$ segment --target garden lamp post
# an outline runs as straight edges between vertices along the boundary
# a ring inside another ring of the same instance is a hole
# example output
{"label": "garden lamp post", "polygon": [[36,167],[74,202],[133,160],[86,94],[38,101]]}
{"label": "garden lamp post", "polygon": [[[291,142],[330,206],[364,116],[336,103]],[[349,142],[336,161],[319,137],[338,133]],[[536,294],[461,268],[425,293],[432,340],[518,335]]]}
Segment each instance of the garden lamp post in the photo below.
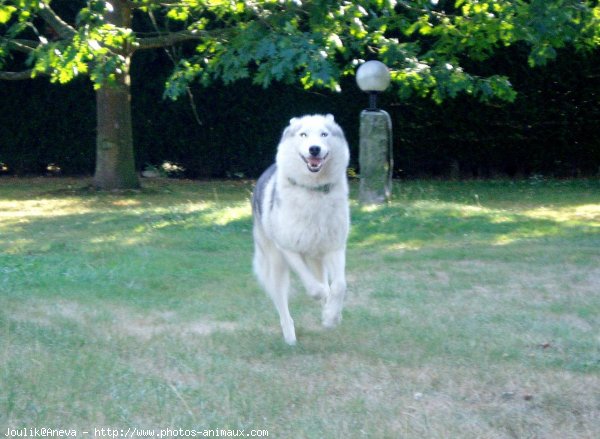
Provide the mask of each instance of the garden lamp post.
{"label": "garden lamp post", "polygon": [[390,81],[390,74],[386,65],[378,61],[367,61],[358,68],[356,75],[356,79],[358,87],[369,94],[369,108],[361,112],[360,119],[359,161],[360,173],[360,182],[359,199],[362,204],[380,204],[390,200],[392,191],[392,167],[393,163],[392,144],[392,125],[390,115],[377,107],[377,95],[388,88]]}

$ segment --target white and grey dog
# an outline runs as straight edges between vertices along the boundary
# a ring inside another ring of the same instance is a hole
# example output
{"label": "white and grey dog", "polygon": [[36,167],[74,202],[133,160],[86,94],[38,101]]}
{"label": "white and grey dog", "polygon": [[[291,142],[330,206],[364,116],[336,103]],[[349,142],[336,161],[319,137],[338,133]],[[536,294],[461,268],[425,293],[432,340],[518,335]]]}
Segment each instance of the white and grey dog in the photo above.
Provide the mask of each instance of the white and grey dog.
{"label": "white and grey dog", "polygon": [[276,163],[267,169],[258,180],[252,199],[254,222],[253,232],[255,247],[253,265],[256,276],[273,301],[278,312],[285,341],[291,345],[296,343],[294,322],[289,312],[288,301],[290,282],[290,269],[296,273],[310,296],[323,301],[322,322],[327,329],[333,327],[341,321],[341,314],[346,291],[345,268],[345,252],[349,226],[348,184],[346,174],[349,158],[349,150],[343,131],[331,115],[308,115],[291,119],[289,125],[284,131],[277,150]]}

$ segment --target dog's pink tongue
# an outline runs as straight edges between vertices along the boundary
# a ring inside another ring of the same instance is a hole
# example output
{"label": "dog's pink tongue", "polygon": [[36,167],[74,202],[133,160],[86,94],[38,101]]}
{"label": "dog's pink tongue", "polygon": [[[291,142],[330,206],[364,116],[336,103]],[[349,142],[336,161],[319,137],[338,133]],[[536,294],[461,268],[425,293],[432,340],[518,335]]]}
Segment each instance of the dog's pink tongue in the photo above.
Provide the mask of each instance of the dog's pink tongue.
{"label": "dog's pink tongue", "polygon": [[317,166],[321,164],[322,160],[321,158],[314,158],[312,157],[308,159],[309,164],[312,166]]}

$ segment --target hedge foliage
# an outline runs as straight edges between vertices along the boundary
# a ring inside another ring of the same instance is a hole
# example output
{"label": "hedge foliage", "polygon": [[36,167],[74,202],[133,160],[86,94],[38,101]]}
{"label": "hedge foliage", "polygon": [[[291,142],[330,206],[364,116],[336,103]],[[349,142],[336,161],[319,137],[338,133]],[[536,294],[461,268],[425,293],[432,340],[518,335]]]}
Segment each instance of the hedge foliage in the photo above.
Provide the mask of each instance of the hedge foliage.
{"label": "hedge foliage", "polygon": [[[527,51],[515,46],[500,53],[479,68],[483,72],[498,71],[509,76],[518,94],[514,103],[494,102],[483,104],[464,96],[439,104],[416,98],[401,103],[392,92],[381,97],[380,103],[391,114],[394,126],[395,173],[403,177],[427,176],[478,177],[542,175],[566,176],[598,174],[600,165],[600,100],[600,59],[597,54],[581,55],[565,50],[556,61],[542,68],[527,67]],[[178,164],[185,169],[184,176],[192,178],[255,177],[272,162],[281,132],[291,117],[309,113],[333,113],[345,131],[352,150],[352,167],[357,168],[358,122],[360,112],[368,100],[350,80],[342,85],[342,93],[314,92],[276,83],[266,90],[241,80],[230,86],[195,87],[191,90],[201,125],[196,121],[188,98],[173,102],[161,98],[171,62],[161,51],[135,54],[132,75],[132,106],[137,166],[140,170],[167,162]],[[49,163],[58,166],[63,174],[77,175],[93,173],[95,154],[95,101],[91,83],[82,79],[63,86],[52,85],[42,78],[30,81],[0,82],[0,162],[5,164],[10,174],[46,174]]]}

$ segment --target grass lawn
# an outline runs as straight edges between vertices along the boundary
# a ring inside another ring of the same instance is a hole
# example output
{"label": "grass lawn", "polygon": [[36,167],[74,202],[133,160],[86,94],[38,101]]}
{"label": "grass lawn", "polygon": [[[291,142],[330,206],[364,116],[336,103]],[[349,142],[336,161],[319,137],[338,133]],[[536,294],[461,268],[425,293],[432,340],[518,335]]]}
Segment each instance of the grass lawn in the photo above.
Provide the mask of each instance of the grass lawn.
{"label": "grass lawn", "polygon": [[245,434],[264,429],[275,438],[600,438],[600,180],[551,180],[446,182],[430,181],[397,182],[394,202],[386,207],[362,208],[353,201],[347,270],[349,290],[342,326],[328,332],[320,327],[320,308],[298,287],[290,305],[299,337],[296,348],[284,344],[276,311],[251,274],[250,182],[146,181],[142,193],[104,194],[84,190],[87,180],[2,178],[0,184],[0,436],[13,429],[49,427],[91,431],[95,428],[243,429]]}

